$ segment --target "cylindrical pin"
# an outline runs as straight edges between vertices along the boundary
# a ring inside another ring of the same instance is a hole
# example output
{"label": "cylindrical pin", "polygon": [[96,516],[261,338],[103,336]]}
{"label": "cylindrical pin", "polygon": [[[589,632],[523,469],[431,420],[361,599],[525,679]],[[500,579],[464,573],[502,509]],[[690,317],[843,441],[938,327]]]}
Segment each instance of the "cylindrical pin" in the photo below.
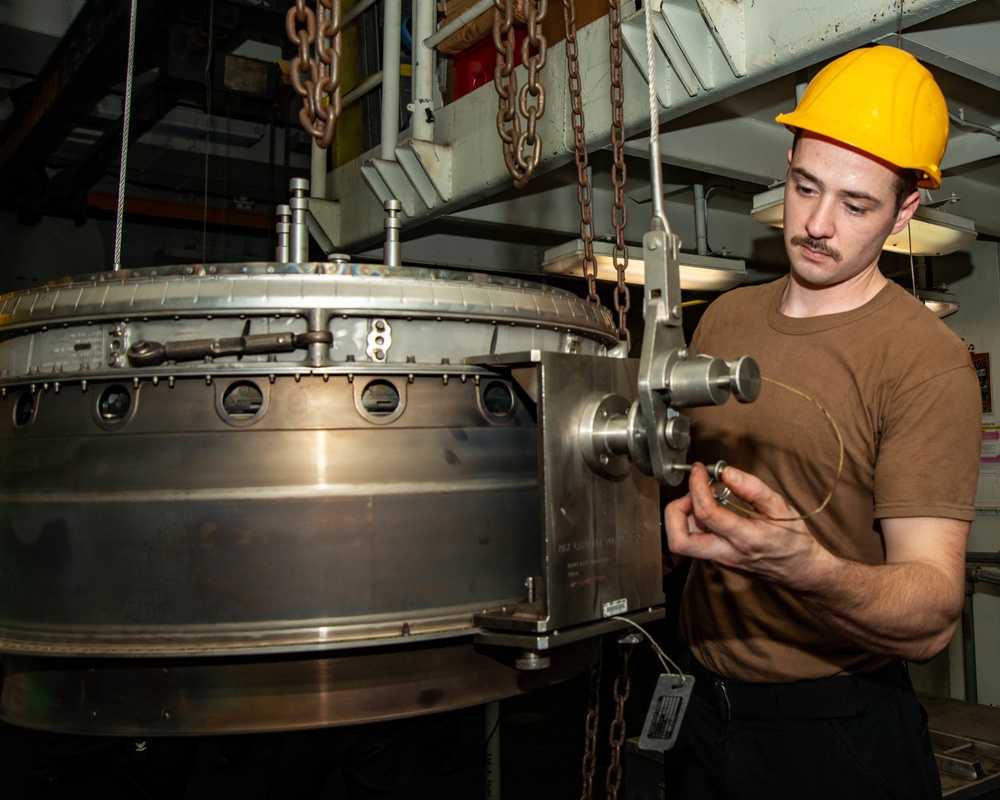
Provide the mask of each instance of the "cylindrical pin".
{"label": "cylindrical pin", "polygon": [[289,246],[289,257],[291,262],[300,263],[308,262],[309,244],[309,237],[306,219],[308,208],[307,194],[309,189],[309,181],[302,178],[293,178],[289,185],[292,195],[289,204],[291,211],[291,220]]}
{"label": "cylindrical pin", "polygon": [[275,255],[275,260],[280,263],[286,263],[289,261],[290,249],[291,207],[286,204],[282,204],[277,207],[277,222],[276,227],[277,243]]}
{"label": "cylindrical pin", "polygon": [[402,204],[396,199],[390,199],[383,202],[386,213],[384,224],[386,235],[384,254],[384,261],[386,266],[398,268],[401,264],[401,255],[399,235],[401,226],[401,222],[398,216]]}

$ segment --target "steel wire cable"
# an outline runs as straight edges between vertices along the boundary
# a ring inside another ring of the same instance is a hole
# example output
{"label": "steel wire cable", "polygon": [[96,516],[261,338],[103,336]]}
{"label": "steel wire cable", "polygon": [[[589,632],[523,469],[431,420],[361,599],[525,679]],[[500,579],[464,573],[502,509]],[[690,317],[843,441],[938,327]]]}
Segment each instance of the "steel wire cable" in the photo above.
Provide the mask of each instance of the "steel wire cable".
{"label": "steel wire cable", "polygon": [[732,493],[726,486],[723,493],[716,495],[716,499],[722,504],[735,509],[748,517],[776,522],[786,522],[803,521],[822,512],[831,500],[839,483],[843,471],[845,456],[845,446],[840,429],[830,412],[816,400],[802,391],[772,378],[762,377],[762,380],[784,389],[808,401],[817,407],[829,422],[837,440],[839,449],[837,469],[830,489],[816,509],[803,514],[785,517],[775,517],[764,514],[734,501],[730,499]]}
{"label": "steel wire cable", "polygon": [[116,212],[115,246],[114,252],[113,271],[119,271],[121,267],[122,235],[124,212],[126,175],[134,69],[136,24],[138,0],[131,0],[126,77],[122,124],[122,136],[121,157],[118,188],[118,200]]}

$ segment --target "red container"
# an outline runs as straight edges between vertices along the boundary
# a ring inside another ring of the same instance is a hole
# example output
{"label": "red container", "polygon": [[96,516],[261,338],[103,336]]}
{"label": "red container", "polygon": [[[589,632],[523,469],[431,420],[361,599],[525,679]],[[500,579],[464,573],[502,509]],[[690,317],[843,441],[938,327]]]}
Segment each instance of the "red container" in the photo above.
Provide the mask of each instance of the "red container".
{"label": "red container", "polygon": [[[496,63],[497,53],[492,36],[487,36],[454,56],[455,78],[455,99],[460,98],[482,85],[493,82]],[[526,35],[526,30],[522,28],[515,28],[515,66],[521,65],[521,55],[522,43]]]}

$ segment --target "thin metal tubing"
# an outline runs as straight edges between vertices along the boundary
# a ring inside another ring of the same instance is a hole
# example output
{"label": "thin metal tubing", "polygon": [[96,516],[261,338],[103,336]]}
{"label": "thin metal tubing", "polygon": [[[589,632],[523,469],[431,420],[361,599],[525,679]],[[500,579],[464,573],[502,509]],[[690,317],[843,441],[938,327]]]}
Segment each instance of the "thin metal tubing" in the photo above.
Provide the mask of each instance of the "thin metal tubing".
{"label": "thin metal tubing", "polygon": [[113,270],[118,272],[121,267],[122,235],[125,195],[126,169],[127,163],[134,67],[135,36],[138,0],[132,0],[131,4],[128,49],[128,54],[122,128],[122,143],[116,221],[115,244]]}
{"label": "thin metal tubing", "polygon": [[379,0],[362,0],[350,10],[344,14],[341,23],[342,29],[354,21],[359,16],[375,4]]}
{"label": "thin metal tubing", "polygon": [[697,253],[703,255],[708,255],[707,234],[707,207],[705,196],[704,186],[699,183],[695,183],[693,187],[694,193],[694,204],[696,239]]}
{"label": "thin metal tubing", "polygon": [[400,35],[401,21],[401,3],[389,1],[384,4],[383,80],[380,157],[388,161],[395,160],[395,148],[398,141],[399,129],[400,65],[401,39]]}
{"label": "thin metal tubing", "polygon": [[963,654],[963,660],[965,688],[965,698],[967,702],[974,703],[978,702],[978,682],[976,656],[976,644],[974,606],[974,586],[972,580],[968,577],[962,614]]}
{"label": "thin metal tubing", "polygon": [[[974,584],[980,582],[1000,586],[1000,572],[994,569],[975,567],[966,570],[966,594],[962,617],[964,670],[966,689],[966,701],[971,702],[978,702],[978,684],[976,654],[976,643],[974,613]],[[978,553],[968,553],[965,560],[976,562],[987,562],[1000,558],[1000,554]]]}
{"label": "thin metal tubing", "polygon": [[1000,586],[1000,572],[991,569],[977,568],[972,569],[970,579],[973,583],[977,582],[981,582]]}
{"label": "thin metal tubing", "polygon": [[981,124],[971,122],[961,117],[949,112],[949,119],[956,124],[960,126],[976,132],[991,136],[1000,142],[1000,130]]}
{"label": "thin metal tubing", "polygon": [[427,48],[432,49],[443,40],[472,20],[476,18],[494,6],[494,0],[479,0],[479,2],[462,13],[448,24],[441,28],[434,34],[425,39],[423,43]]}
{"label": "thin metal tubing", "polygon": [[1000,564],[1000,551],[993,552],[970,551],[966,553],[965,559],[966,563],[996,563]]}
{"label": "thin metal tubing", "polygon": [[381,86],[383,81],[383,71],[378,71],[367,78],[343,96],[342,101],[342,110],[347,108],[353,105],[359,101],[367,94]]}
{"label": "thin metal tubing", "polygon": [[[980,582],[1000,586],[1000,571],[979,567],[974,567],[966,570],[966,594],[962,617],[964,672],[966,688],[966,701],[971,702],[978,702],[978,687],[974,606],[975,583]],[[988,562],[998,558],[1000,554],[978,553],[967,553],[966,561]]]}

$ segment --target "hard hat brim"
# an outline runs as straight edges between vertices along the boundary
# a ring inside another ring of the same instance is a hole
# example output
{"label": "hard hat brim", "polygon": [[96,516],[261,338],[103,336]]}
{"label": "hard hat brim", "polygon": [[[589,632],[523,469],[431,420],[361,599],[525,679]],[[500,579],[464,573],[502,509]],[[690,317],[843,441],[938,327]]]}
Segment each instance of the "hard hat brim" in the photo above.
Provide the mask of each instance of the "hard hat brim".
{"label": "hard hat brim", "polygon": [[841,135],[831,135],[830,131],[841,131],[844,126],[837,120],[833,120],[811,113],[795,111],[781,114],[774,119],[793,133],[800,131],[808,131],[875,157],[889,165],[901,170],[912,170],[917,174],[917,187],[927,189],[938,189],[941,185],[941,172],[936,164],[899,164],[887,153],[880,152],[881,148],[878,142],[866,139],[860,132],[856,131],[848,138]]}

